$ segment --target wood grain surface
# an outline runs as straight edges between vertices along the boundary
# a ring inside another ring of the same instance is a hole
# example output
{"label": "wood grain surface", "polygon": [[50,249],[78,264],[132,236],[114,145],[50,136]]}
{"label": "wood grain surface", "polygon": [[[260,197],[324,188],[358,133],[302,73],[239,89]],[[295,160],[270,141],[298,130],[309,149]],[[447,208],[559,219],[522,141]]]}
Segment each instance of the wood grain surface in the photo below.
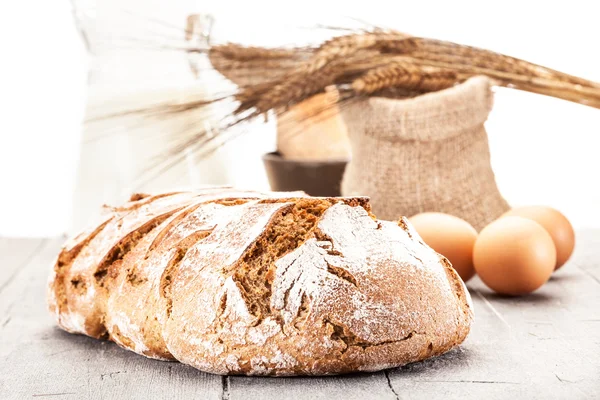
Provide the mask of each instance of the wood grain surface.
{"label": "wood grain surface", "polygon": [[265,378],[217,376],[203,373],[182,364],[151,360],[121,349],[114,344],[66,333],[55,327],[45,305],[45,287],[49,268],[64,239],[0,239],[0,399],[50,398],[55,399],[112,399],[129,398],[152,399],[295,399],[453,399],[600,399],[600,231],[589,230],[578,233],[578,244],[572,260],[552,277],[549,283],[532,295],[518,298],[496,296],[476,278],[468,283],[475,309],[475,322],[470,336],[462,346],[441,357],[384,372],[333,377]]}

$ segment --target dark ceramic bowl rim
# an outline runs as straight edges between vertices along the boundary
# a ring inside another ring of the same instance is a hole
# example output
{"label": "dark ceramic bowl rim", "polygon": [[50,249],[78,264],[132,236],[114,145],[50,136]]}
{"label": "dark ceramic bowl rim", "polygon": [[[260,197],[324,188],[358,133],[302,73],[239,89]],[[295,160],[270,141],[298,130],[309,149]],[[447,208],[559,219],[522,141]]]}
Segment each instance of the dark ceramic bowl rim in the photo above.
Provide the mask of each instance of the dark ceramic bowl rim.
{"label": "dark ceramic bowl rim", "polygon": [[345,159],[339,158],[335,159],[315,160],[311,160],[289,159],[283,158],[279,153],[275,151],[276,152],[270,152],[263,155],[262,159],[266,161],[278,163],[292,163],[300,165],[317,167],[327,165],[343,165],[347,164],[350,160],[349,158]]}

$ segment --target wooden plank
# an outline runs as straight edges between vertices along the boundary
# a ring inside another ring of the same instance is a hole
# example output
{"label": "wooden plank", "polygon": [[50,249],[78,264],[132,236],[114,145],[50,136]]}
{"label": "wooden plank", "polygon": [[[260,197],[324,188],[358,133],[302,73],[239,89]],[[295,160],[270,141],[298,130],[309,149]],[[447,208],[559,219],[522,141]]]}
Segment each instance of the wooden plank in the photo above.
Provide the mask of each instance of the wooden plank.
{"label": "wooden plank", "polygon": [[16,276],[23,267],[41,248],[46,243],[44,239],[10,238],[0,237],[0,296],[4,289]]}
{"label": "wooden plank", "polygon": [[[600,394],[600,321],[600,293],[597,282],[578,266],[584,265],[589,270],[598,270],[598,247],[590,247],[585,244],[578,248],[571,261],[553,276],[547,284],[533,294],[523,297],[505,297],[494,294],[477,278],[468,283],[473,299],[476,315],[472,331],[466,342],[459,348],[439,358],[407,366],[389,373],[392,385],[403,399],[429,399],[443,396],[451,398],[485,398],[489,399],[522,398],[556,399],[571,398],[598,398]],[[590,257],[590,250],[596,253],[595,257]]]}
{"label": "wooden plank", "polygon": [[18,399],[35,397],[85,399],[132,398],[156,399],[173,398],[193,398],[222,399],[222,377],[202,373],[190,367],[181,364],[151,360],[122,349],[111,343],[69,334],[55,327],[46,309],[45,296],[48,266],[63,242],[59,240],[49,240],[21,271],[13,282],[8,284],[0,299],[0,315],[9,317],[0,329],[3,344],[0,348],[0,370],[9,372],[0,374],[0,398]]}
{"label": "wooden plank", "polygon": [[134,398],[285,399],[355,399],[382,398],[387,399],[484,398],[488,399],[523,398],[539,399],[572,398],[599,398],[600,392],[600,292],[596,275],[600,269],[600,231],[589,231],[579,236],[579,243],[574,258],[541,289],[532,295],[520,298],[496,296],[477,279],[469,282],[476,313],[472,334],[461,347],[441,357],[386,372],[335,377],[287,378],[222,377],[202,373],[184,365],[151,360],[121,349],[114,344],[68,334],[55,327],[46,310],[45,289],[49,265],[62,243],[62,239],[36,242],[43,247],[36,251],[35,242],[0,240],[0,266],[17,272],[0,293],[0,370],[10,372],[0,374],[0,399],[38,398]]}
{"label": "wooden plank", "polygon": [[231,400],[246,399],[250,400],[279,399],[309,400],[316,399],[343,399],[347,400],[384,399],[394,399],[398,398],[388,383],[385,373],[381,372],[370,374],[357,374],[333,377],[308,377],[274,378],[232,377],[227,378],[228,382],[227,398]]}

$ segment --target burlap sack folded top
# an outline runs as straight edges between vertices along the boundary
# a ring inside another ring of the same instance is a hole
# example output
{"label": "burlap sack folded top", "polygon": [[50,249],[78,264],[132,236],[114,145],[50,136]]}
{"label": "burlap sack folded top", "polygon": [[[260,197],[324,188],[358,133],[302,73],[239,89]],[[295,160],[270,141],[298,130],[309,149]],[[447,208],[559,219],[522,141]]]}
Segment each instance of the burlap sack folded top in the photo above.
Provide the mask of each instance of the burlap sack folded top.
{"label": "burlap sack folded top", "polygon": [[342,185],[342,194],[346,196],[366,195],[371,197],[374,212],[380,219],[397,220],[400,215],[409,216],[422,212],[433,211],[448,213],[464,219],[479,230],[510,208],[499,192],[491,166],[488,140],[484,125],[493,104],[493,95],[488,78],[474,77],[459,85],[448,89],[404,100],[376,97],[359,100],[342,108],[342,112],[352,147],[352,160],[346,170]]}

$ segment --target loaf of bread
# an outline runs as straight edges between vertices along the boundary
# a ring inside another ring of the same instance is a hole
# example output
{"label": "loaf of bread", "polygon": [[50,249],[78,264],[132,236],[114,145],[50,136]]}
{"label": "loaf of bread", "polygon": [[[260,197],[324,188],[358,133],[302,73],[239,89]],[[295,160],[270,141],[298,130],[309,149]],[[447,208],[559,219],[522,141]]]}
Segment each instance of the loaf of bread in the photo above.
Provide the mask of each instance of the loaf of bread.
{"label": "loaf of bread", "polygon": [[151,358],[180,361],[207,372],[222,374],[273,375],[318,375],[381,370],[442,354],[462,342],[469,332],[473,312],[468,291],[447,260],[425,245],[404,217],[398,223],[379,221],[370,213],[368,198],[329,198],[291,197],[287,194],[244,192],[229,188],[216,188],[190,192],[168,193],[154,196],[136,195],[122,207],[107,208],[102,222],[67,242],[57,258],[49,281],[48,304],[60,327],[69,332],[110,339],[122,347]]}

